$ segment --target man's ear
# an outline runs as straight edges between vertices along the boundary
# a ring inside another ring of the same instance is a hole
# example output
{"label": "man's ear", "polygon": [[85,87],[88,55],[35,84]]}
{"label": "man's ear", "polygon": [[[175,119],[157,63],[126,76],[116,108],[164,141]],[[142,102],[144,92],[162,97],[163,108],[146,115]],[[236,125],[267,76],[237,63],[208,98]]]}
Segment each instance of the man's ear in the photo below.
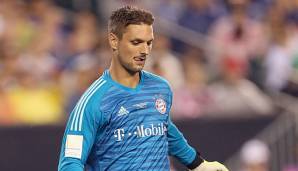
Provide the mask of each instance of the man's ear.
{"label": "man's ear", "polygon": [[118,48],[118,44],[119,40],[117,36],[115,34],[111,33],[109,33],[108,40],[109,38],[109,43],[113,51],[116,51]]}

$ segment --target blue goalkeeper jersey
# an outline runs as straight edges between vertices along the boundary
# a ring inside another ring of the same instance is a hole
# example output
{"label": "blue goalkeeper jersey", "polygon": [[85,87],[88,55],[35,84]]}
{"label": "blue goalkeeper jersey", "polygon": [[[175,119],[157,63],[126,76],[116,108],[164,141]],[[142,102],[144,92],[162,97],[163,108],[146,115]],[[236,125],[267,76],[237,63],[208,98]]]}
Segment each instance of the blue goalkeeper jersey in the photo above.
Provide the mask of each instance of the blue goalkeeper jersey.
{"label": "blue goalkeeper jersey", "polygon": [[128,88],[112,80],[108,70],[106,70],[101,77],[92,84],[81,97],[70,115],[63,138],[58,169],[60,171],[81,171],[85,170],[96,171],[133,171],[137,170],[150,171],[170,171],[168,155],[175,156],[182,164],[189,165],[195,158],[196,152],[186,141],[182,135],[171,121],[169,115],[172,102],[172,93],[167,81],[156,75],[143,71],[140,72],[140,82],[136,88]]}

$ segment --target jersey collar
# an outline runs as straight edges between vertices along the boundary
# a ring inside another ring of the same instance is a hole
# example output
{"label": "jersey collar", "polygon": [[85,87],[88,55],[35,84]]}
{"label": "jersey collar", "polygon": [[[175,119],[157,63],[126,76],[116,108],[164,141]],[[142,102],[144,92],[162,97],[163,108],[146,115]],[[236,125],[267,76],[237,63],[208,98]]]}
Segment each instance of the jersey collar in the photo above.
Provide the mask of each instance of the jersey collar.
{"label": "jersey collar", "polygon": [[112,79],[112,78],[108,69],[104,71],[104,75],[107,79],[110,82],[117,87],[118,87],[126,91],[130,91],[133,92],[138,91],[141,87],[143,83],[144,71],[142,71],[144,70],[140,71],[140,80],[138,84],[135,88],[128,87],[121,84]]}

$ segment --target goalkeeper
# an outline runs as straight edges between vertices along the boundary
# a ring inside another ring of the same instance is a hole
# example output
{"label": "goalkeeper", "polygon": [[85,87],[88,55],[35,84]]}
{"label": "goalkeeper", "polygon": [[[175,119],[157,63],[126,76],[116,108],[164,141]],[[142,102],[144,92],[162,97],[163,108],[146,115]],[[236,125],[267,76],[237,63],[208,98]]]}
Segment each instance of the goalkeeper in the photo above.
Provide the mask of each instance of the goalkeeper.
{"label": "goalkeeper", "polygon": [[168,155],[172,155],[191,170],[196,171],[228,171],[223,165],[217,162],[206,162],[195,149],[190,146],[176,127],[171,121],[169,114],[172,103],[172,92],[167,82],[162,78],[143,70],[146,60],[151,50],[154,37],[152,27],[154,19],[151,13],[135,7],[126,6],[113,12],[110,18],[108,28],[108,38],[112,53],[112,58],[110,67],[88,88],[77,103],[70,116],[67,124],[62,142],[58,171],[133,171],[137,170],[150,171],[169,171],[170,166],[169,163]]}

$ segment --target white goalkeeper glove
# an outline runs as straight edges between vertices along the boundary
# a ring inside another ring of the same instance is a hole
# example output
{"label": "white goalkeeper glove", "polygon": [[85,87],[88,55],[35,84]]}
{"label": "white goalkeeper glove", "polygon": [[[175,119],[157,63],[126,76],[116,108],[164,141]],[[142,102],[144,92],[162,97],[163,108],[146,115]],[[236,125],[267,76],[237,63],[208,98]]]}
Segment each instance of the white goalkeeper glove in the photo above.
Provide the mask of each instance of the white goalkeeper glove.
{"label": "white goalkeeper glove", "polygon": [[224,165],[220,163],[215,161],[216,162],[209,162],[204,160],[204,162],[199,165],[199,166],[192,170],[189,171],[229,171]]}

